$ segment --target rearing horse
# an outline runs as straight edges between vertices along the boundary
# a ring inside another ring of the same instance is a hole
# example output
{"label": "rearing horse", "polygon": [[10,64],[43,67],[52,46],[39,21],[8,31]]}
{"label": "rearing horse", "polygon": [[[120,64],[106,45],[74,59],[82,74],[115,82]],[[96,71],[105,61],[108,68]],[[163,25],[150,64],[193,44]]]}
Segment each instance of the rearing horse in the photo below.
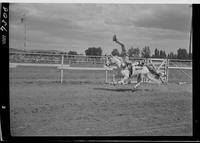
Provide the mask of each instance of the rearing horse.
{"label": "rearing horse", "polygon": [[163,73],[159,73],[158,78],[157,80],[155,77],[152,77],[156,75],[150,71],[152,70],[149,70],[149,67],[145,65],[143,66],[138,66],[138,62],[132,63],[132,73],[130,77],[129,78],[130,71],[126,65],[125,67],[125,65],[122,58],[117,56],[107,56],[106,60],[106,64],[105,65],[109,67],[112,66],[117,66],[117,67],[121,72],[123,76],[123,79],[122,79],[117,83],[122,84],[127,84],[126,81],[135,76],[137,76],[137,82],[135,86],[134,85],[134,89],[138,87],[141,83],[144,76],[145,77],[150,80],[159,84],[164,83],[164,82],[160,76],[163,76]]}

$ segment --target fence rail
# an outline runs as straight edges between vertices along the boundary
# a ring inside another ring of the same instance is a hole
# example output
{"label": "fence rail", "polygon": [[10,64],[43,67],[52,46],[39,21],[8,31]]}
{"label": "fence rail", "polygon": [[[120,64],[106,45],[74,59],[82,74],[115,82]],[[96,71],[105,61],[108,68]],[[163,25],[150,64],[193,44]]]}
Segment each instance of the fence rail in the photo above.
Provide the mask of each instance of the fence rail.
{"label": "fence rail", "polygon": [[[105,66],[106,57],[104,56],[93,56],[77,55],[57,54],[40,53],[10,52],[9,55],[9,60],[10,64],[9,64],[11,68],[14,68],[18,66],[28,66],[57,67],[61,72],[61,84],[63,80],[63,70],[67,69],[82,70],[105,70],[106,72],[106,83],[107,81],[107,75],[109,70],[113,70],[113,69],[105,67],[104,64]],[[150,59],[154,64],[154,65],[163,70],[162,64],[161,66],[159,62],[159,61],[166,60],[167,60],[166,65],[167,63],[166,69],[164,66],[164,70],[173,69],[178,69],[184,73],[186,74],[183,70],[192,70],[192,60],[169,59],[152,58],[146,59],[148,58],[138,58],[130,57],[131,62],[132,61],[143,61],[147,63]],[[166,73],[168,73],[167,70]],[[72,66],[74,65],[75,67]]]}
{"label": "fence rail", "polygon": [[[26,62],[30,63],[31,62],[35,63],[38,62],[38,63],[41,61],[45,62],[46,61],[47,63],[52,62],[52,63],[57,62],[55,63],[60,62],[61,64],[61,59],[63,55],[64,57],[64,62],[66,61],[83,62],[81,63],[88,62],[93,62],[100,63],[104,64],[105,62],[105,57],[107,56],[95,56],[77,55],[59,54],[40,53],[17,52],[9,52],[9,58],[10,62],[15,63]],[[172,59],[167,59],[169,60],[169,64],[172,63],[189,63],[188,65],[192,66],[192,60],[173,59]],[[132,57],[128,58],[132,61],[145,61],[148,59],[146,58],[142,58],[136,57],[138,58]],[[162,58],[151,58],[149,59],[155,60],[159,60]]]}

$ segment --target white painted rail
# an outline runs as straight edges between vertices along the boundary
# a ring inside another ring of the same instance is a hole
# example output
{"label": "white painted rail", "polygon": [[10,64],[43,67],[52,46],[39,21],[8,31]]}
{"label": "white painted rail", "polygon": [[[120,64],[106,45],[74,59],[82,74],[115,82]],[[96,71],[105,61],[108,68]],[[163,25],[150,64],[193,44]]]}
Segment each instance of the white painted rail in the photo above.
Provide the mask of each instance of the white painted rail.
{"label": "white painted rail", "polygon": [[[25,66],[46,67],[53,67],[58,68],[61,72],[61,74],[60,79],[62,84],[63,78],[63,74],[64,70],[91,70],[102,71],[106,71],[106,83],[108,80],[108,71],[111,71],[115,69],[115,67],[111,68],[105,66],[101,67],[80,67],[70,66],[71,62],[80,63],[81,65],[85,63],[90,65],[92,61],[97,66],[98,63],[103,65],[105,62],[105,56],[92,56],[76,55],[56,54],[33,53],[32,53],[10,53],[11,57],[10,56],[11,62],[9,65],[10,68],[15,68],[19,66]],[[158,70],[165,71],[168,79],[168,70],[171,69],[177,69],[181,71],[186,74],[183,70],[192,70],[192,61],[190,60],[167,59],[153,58],[145,59],[147,58],[136,58],[130,57],[133,61],[142,60],[147,62],[148,63],[147,61],[152,61],[154,67]],[[185,66],[184,63],[189,63],[187,62],[191,63],[189,65],[185,64]],[[52,57],[56,57],[57,58],[52,58]],[[15,60],[16,57],[17,63]],[[29,61],[27,63],[26,59],[27,60]],[[184,66],[181,65],[182,63]],[[22,57],[19,56],[22,55]],[[39,62],[37,63],[34,62]]]}

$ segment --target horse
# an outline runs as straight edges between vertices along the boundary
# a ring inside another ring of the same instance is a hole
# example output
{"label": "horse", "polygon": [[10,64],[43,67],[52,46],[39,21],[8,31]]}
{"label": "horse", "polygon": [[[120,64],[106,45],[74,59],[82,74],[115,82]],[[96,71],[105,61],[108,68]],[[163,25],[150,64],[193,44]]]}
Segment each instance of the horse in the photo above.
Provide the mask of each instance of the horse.
{"label": "horse", "polygon": [[107,67],[116,66],[118,70],[122,73],[123,77],[118,83],[121,84],[127,84],[127,81],[134,77],[137,77],[137,82],[133,88],[134,89],[135,89],[141,84],[143,77],[145,77],[150,80],[160,85],[161,83],[165,83],[163,79],[160,77],[164,77],[165,76],[164,73],[158,72],[156,75],[154,71],[153,73],[152,70],[148,65],[138,66],[140,64],[137,62],[131,63],[132,73],[130,76],[130,71],[129,69],[125,64],[122,58],[118,56],[107,56],[106,58],[106,62],[105,64]]}

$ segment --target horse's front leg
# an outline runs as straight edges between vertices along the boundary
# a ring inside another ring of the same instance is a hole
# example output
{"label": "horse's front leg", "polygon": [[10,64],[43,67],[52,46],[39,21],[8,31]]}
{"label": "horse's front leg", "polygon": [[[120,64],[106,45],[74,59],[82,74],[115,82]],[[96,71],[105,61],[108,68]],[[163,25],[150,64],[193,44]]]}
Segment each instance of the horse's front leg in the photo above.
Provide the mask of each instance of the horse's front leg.
{"label": "horse's front leg", "polygon": [[121,72],[123,76],[123,78],[117,83],[120,84],[126,84],[126,82],[129,78],[129,71],[127,70],[122,70]]}
{"label": "horse's front leg", "polygon": [[167,85],[168,84],[166,80],[163,79],[163,77],[159,77],[159,79],[160,79],[162,83]]}

